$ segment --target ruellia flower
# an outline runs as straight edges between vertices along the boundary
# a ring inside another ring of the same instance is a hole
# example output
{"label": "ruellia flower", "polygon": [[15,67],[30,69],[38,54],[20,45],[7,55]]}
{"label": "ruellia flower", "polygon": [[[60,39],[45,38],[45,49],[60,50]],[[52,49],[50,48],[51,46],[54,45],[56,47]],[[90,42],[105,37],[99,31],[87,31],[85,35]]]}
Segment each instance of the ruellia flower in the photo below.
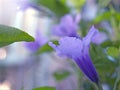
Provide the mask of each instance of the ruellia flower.
{"label": "ruellia flower", "polygon": [[78,24],[80,20],[81,16],[80,18],[80,14],[77,14],[74,18],[72,15],[68,14],[64,16],[63,16],[60,21],[60,23],[54,26],[53,25],[52,31],[54,35],[62,37],[65,36],[74,37],[78,36],[77,33],[78,28]]}
{"label": "ruellia flower", "polygon": [[37,51],[39,48],[47,42],[46,38],[43,38],[39,30],[36,31],[35,41],[33,42],[24,42],[24,46],[29,50],[33,52]]}
{"label": "ruellia flower", "polygon": [[51,42],[49,42],[49,45],[54,49],[55,49],[58,54],[58,55],[62,56],[66,56],[72,59],[78,66],[85,75],[92,81],[96,83],[98,83],[99,79],[97,72],[93,64],[89,53],[90,45],[91,42],[93,37],[98,33],[98,30],[94,28],[94,27],[93,25],[87,35],[83,38],[82,39],[75,37],[63,37],[63,38],[59,40],[59,45],[56,45]]}

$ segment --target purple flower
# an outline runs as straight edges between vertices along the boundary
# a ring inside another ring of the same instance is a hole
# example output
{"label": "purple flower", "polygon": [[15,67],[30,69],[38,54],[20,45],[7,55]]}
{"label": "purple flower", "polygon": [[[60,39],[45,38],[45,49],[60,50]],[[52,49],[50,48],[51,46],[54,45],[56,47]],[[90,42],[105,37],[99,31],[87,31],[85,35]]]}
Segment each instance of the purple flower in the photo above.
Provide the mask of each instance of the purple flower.
{"label": "purple flower", "polygon": [[91,59],[89,52],[90,44],[92,40],[93,37],[95,37],[93,36],[97,34],[98,30],[94,29],[94,26],[92,26],[90,30],[86,36],[84,38],[80,39],[76,37],[66,37],[62,38],[59,42],[59,45],[57,46],[51,42],[49,42],[49,45],[53,48],[55,49],[58,54],[58,55],[62,56],[66,56],[73,59],[85,75],[92,81],[96,83],[98,83],[99,79],[98,75],[94,66]]}
{"label": "purple flower", "polygon": [[27,10],[29,8],[34,8],[32,9],[40,10],[40,7],[39,7],[34,3],[29,0],[17,0],[16,2],[18,6],[18,10],[23,11]]}
{"label": "purple flower", "polygon": [[76,15],[76,16],[74,19],[72,15],[68,14],[66,15],[61,18],[60,23],[56,25],[52,28],[53,32],[54,35],[62,37],[61,36],[63,37],[64,36],[77,37],[78,35],[77,36],[78,24],[79,23],[81,16],[80,18],[80,14]]}
{"label": "purple flower", "polygon": [[92,42],[98,45],[102,44],[104,41],[108,39],[108,38],[106,34],[102,32],[100,32],[96,34],[92,40]]}
{"label": "purple flower", "polygon": [[41,36],[40,30],[39,32],[37,29],[36,33],[35,40],[34,42],[25,42],[24,44],[26,48],[33,52],[37,51],[41,46],[45,44],[47,40]]}

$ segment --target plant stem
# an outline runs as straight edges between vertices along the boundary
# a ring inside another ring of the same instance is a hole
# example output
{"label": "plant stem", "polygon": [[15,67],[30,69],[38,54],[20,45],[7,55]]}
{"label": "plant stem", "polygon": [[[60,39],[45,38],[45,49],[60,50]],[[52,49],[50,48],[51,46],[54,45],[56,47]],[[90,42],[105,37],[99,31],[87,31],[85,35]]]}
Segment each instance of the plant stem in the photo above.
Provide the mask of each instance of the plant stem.
{"label": "plant stem", "polygon": [[98,90],[103,90],[102,86],[100,82],[99,82],[95,85],[97,85]]}
{"label": "plant stem", "polygon": [[120,81],[120,75],[119,77],[120,73],[119,69],[120,71],[120,66],[119,66],[117,71],[117,75],[116,80],[114,85],[113,90],[117,90],[118,86],[118,84]]}

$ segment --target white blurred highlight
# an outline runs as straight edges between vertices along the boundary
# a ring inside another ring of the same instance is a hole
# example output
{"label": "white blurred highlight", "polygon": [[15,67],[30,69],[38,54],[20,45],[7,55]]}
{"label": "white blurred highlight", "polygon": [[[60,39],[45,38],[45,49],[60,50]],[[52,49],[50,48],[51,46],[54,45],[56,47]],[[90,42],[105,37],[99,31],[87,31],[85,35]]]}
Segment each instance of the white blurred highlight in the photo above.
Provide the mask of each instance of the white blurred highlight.
{"label": "white blurred highlight", "polygon": [[[0,60],[2,60],[6,58],[7,54],[6,50],[2,48],[0,50]],[[1,89],[0,88],[0,90],[1,90]]]}
{"label": "white blurred highlight", "polygon": [[9,88],[11,88],[9,83],[7,82],[3,82],[5,83],[0,84],[0,90],[12,90]]}

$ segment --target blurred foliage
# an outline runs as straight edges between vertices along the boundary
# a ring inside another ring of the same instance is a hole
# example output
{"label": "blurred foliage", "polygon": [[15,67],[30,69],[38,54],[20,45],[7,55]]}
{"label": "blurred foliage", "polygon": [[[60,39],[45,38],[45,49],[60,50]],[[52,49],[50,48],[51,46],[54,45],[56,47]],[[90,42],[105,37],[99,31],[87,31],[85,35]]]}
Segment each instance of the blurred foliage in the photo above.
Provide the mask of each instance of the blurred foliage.
{"label": "blurred foliage", "polygon": [[92,45],[90,49],[90,53],[94,64],[97,69],[98,72],[101,80],[102,82],[106,82],[112,85],[113,87],[113,83],[114,81],[113,80],[115,79],[112,79],[112,75],[114,74],[116,67],[117,65],[118,67],[118,63],[115,61],[110,60],[107,55],[104,49],[105,48],[100,47],[102,46],[97,46],[93,44]]}
{"label": "blurred foliage", "polygon": [[49,87],[47,86],[45,87],[40,87],[32,89],[33,90],[57,90],[53,87]]}
{"label": "blurred foliage", "polygon": [[0,25],[0,47],[2,47],[10,44],[16,42],[21,41],[25,41],[29,42],[34,41],[34,38],[29,35],[25,32],[13,27],[2,25]]}
{"label": "blurred foliage", "polygon": [[120,40],[120,12],[118,12],[112,7],[114,6],[109,6],[109,10],[106,10],[103,12],[98,13],[98,14],[92,22],[94,24],[98,24],[104,21],[108,21],[112,27],[112,29],[113,29],[115,34],[114,39],[115,40]]}
{"label": "blurred foliage", "polygon": [[114,47],[108,47],[107,50],[107,54],[113,57],[119,57],[120,53],[118,48]]}
{"label": "blurred foliage", "polygon": [[53,73],[54,78],[58,81],[61,81],[67,78],[70,74],[70,72],[66,70],[59,70]]}
{"label": "blurred foliage", "polygon": [[97,0],[100,7],[103,8],[107,7],[111,2],[113,0]]}
{"label": "blurred foliage", "polygon": [[53,48],[48,45],[48,43],[39,48],[39,51],[38,49],[37,54],[40,54],[53,51]]}
{"label": "blurred foliage", "polygon": [[116,77],[116,81],[115,81],[113,90],[120,90],[120,65],[117,69],[117,71],[116,75],[117,73]]}
{"label": "blurred foliage", "polygon": [[119,39],[118,41],[114,41],[108,40],[104,42],[101,44],[101,47],[105,48],[108,47],[113,47],[111,46],[119,48],[120,44],[120,43]]}
{"label": "blurred foliage", "polygon": [[96,24],[106,20],[109,21],[111,21],[111,19],[115,19],[116,23],[120,23],[120,13],[118,12],[112,11],[114,12],[110,11],[105,11],[107,12],[104,12],[96,16],[97,17],[93,20],[94,21],[92,22]]}
{"label": "blurred foliage", "polygon": [[[40,54],[53,51],[53,48],[52,47],[48,45],[48,41],[47,43],[38,49],[37,54]],[[58,45],[58,41],[56,40],[52,40],[54,41],[51,41],[52,42],[57,45]],[[49,42],[50,42],[50,41],[49,41]]]}
{"label": "blurred foliage", "polygon": [[39,5],[43,5],[41,6],[45,7],[50,10],[58,17],[60,17],[70,12],[69,8],[66,6],[66,0],[35,0],[35,2]]}
{"label": "blurred foliage", "polygon": [[74,8],[77,9],[78,12],[80,12],[85,3],[86,0],[69,0]]}
{"label": "blurred foliage", "polygon": [[93,85],[93,84],[87,81],[83,83],[84,90],[96,90],[96,89]]}

